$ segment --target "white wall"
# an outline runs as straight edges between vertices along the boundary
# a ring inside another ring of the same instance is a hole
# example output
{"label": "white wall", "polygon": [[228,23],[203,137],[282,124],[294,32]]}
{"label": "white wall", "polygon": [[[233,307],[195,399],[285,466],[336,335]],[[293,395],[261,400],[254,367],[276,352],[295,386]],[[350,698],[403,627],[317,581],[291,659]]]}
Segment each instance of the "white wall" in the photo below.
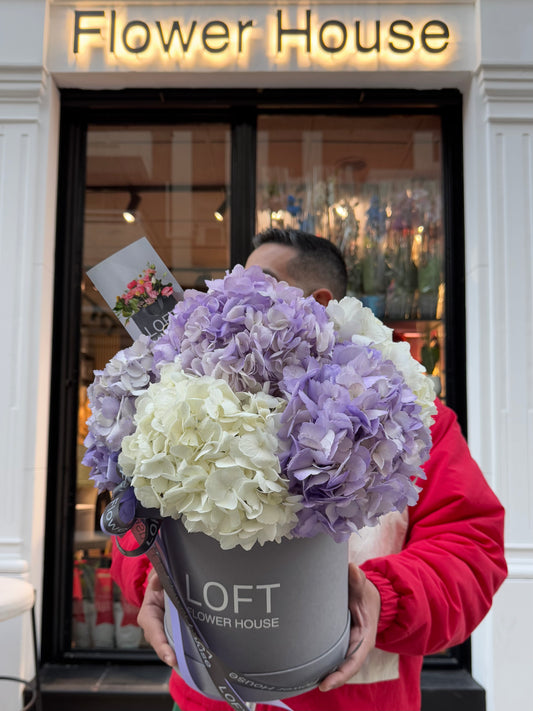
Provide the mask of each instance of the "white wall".
{"label": "white wall", "polygon": [[[328,86],[458,87],[465,92],[465,183],[469,440],[472,451],[507,508],[507,547],[510,576],[495,599],[494,609],[473,637],[474,676],[486,687],[488,711],[527,708],[533,695],[530,641],[533,637],[533,321],[533,45],[533,14],[530,0],[472,0],[477,25],[468,35],[476,45],[468,71],[462,66],[451,71],[332,75]],[[78,72],[47,75],[48,0],[0,0],[0,247],[4,301],[0,314],[0,370],[4,375],[4,394],[0,416],[0,446],[2,451],[0,521],[0,574],[21,575],[31,580],[41,595],[42,579],[50,367],[53,269],[58,141],[58,96],[55,81],[72,86],[90,85],[91,77]],[[29,624],[1,623],[0,664],[1,673],[32,673]],[[161,85],[206,85],[209,75],[167,74],[161,77]],[[279,71],[271,84],[309,86],[324,80],[318,75],[294,74],[284,77]],[[98,83],[113,88],[124,82],[116,68],[98,76]],[[5,711],[17,708],[15,700],[0,686]],[[140,72],[127,76],[127,84],[142,86],[147,78]],[[241,73],[239,86],[269,80]],[[431,1],[432,17],[440,5]],[[229,85],[230,73],[220,85]]]}
{"label": "white wall", "polygon": [[533,28],[533,13],[530,0],[482,0],[478,3],[481,43],[479,50],[480,63],[465,100],[465,189],[466,245],[468,411],[470,448],[506,507],[506,549],[510,575],[495,599],[492,613],[473,636],[473,674],[487,689],[488,711],[504,711],[511,708],[528,708],[533,694],[530,641],[533,636],[533,420],[533,168],[533,48],[529,37]]}
{"label": "white wall", "polygon": [[[3,374],[3,393],[0,414],[0,450],[2,454],[0,512],[0,575],[22,576],[36,586],[39,606],[42,582],[50,368],[53,265],[55,233],[56,172],[59,124],[57,92],[43,65],[46,16],[46,2],[42,0],[20,0],[16,3],[0,0],[0,251],[2,263],[2,308],[0,312],[0,370]],[[0,673],[33,677],[30,616],[1,623]],[[3,682],[0,689],[3,710],[19,709],[20,691],[16,685]]]}

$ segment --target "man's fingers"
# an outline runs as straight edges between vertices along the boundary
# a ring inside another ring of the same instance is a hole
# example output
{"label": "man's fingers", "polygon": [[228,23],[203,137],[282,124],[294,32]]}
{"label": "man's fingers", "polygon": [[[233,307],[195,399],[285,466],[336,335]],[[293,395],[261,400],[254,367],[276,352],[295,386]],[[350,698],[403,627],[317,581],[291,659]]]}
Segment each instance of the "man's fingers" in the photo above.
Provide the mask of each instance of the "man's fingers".
{"label": "man's fingers", "polygon": [[349,564],[349,607],[351,615],[351,627],[349,648],[345,659],[336,671],[326,677],[319,686],[320,691],[328,691],[344,684],[361,669],[370,651],[374,648],[381,604],[379,592],[356,565]]}
{"label": "man's fingers", "polygon": [[350,594],[350,598],[356,597],[359,598],[361,597],[366,580],[365,574],[359,567],[350,562],[348,572],[348,578]]}
{"label": "man's fingers", "polygon": [[359,649],[362,645],[364,641],[364,637],[351,649],[349,648],[347,653],[346,655],[346,659],[348,659],[354,655]]}
{"label": "man's fingers", "polygon": [[356,641],[351,641],[346,658],[336,671],[326,677],[319,686],[319,690],[324,691],[328,691],[340,687],[359,671],[372,647],[363,638]]}
{"label": "man's fingers", "polygon": [[144,631],[145,639],[153,648],[159,658],[164,662],[170,666],[174,666],[177,664],[174,652],[167,639],[162,622],[162,619],[155,608],[144,607],[139,614],[138,618],[138,622]]}
{"label": "man's fingers", "polygon": [[161,584],[157,575],[153,575],[149,579],[146,589],[145,596],[137,618],[138,624],[143,630],[146,641],[151,645],[159,658],[164,662],[170,666],[176,666],[177,662],[175,654],[167,639],[164,629],[164,598]]}
{"label": "man's fingers", "polygon": [[158,576],[153,569],[152,570],[148,579],[147,588],[148,586],[151,590],[158,591],[162,591],[163,589],[161,582]]}

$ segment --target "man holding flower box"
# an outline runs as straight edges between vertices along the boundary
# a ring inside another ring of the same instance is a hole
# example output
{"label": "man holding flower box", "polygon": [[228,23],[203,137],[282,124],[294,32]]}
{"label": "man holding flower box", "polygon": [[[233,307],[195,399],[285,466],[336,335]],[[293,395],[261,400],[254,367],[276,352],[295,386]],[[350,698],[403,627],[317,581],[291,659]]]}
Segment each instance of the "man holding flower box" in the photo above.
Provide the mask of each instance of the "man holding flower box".
{"label": "man holding flower box", "polygon": [[[436,417],[431,429],[432,444],[429,458],[422,467],[427,479],[421,482],[417,505],[381,516],[381,525],[363,528],[350,536],[349,601],[352,623],[347,658],[338,670],[326,677],[316,689],[284,700],[295,711],[415,711],[420,708],[420,673],[423,657],[465,641],[490,608],[493,595],[506,576],[506,567],[503,555],[503,510],[471,456],[453,412],[436,400]],[[340,252],[329,241],[293,230],[268,230],[254,238],[254,249],[245,267],[258,266],[278,280],[297,287],[325,307],[334,298],[340,305],[346,286],[346,269]],[[163,593],[158,579],[146,558],[126,558],[114,551],[112,574],[128,600],[141,606],[139,622],[159,657],[172,667],[176,665],[174,651],[168,643],[163,626]],[[228,711],[228,704],[204,697],[188,687],[176,673],[171,674],[170,692],[181,711]],[[258,711],[269,708],[268,704],[257,704]]]}

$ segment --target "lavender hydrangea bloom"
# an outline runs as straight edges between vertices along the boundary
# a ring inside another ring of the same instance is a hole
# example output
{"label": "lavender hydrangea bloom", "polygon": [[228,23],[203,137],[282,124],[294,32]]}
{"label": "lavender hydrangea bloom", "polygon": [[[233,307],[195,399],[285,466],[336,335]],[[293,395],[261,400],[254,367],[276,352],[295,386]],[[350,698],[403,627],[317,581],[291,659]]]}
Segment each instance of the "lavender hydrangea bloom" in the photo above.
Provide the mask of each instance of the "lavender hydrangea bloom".
{"label": "lavender hydrangea bloom", "polygon": [[94,480],[99,491],[112,490],[121,481],[116,465],[123,438],[134,432],[135,398],[146,390],[151,383],[158,380],[159,376],[154,366],[153,343],[147,336],[141,336],[131,346],[117,353],[101,371],[95,371],[95,379],[88,389],[88,395],[92,414],[87,423],[89,431],[84,443],[88,449],[81,463],[91,468],[90,478]]}
{"label": "lavender hydrangea bloom", "polygon": [[208,281],[208,294],[189,289],[171,315],[166,333],[158,340],[154,348],[155,363],[172,362],[178,354],[184,372],[199,376],[208,375],[225,380],[235,392],[255,392],[262,390],[275,396],[279,393],[278,385],[285,367],[300,363],[309,357],[329,357],[335,344],[332,324],[325,311],[312,297],[304,298],[300,290],[263,273],[259,267],[244,268],[238,265],[222,279]]}
{"label": "lavender hydrangea bloom", "polygon": [[310,358],[303,366],[287,368],[281,386],[288,398],[288,404],[282,416],[282,426],[278,436],[286,451],[279,456],[282,469],[289,480],[290,491],[303,497],[304,508],[299,515],[299,522],[292,533],[300,537],[310,537],[326,531],[337,541],[344,540],[353,532],[365,526],[374,526],[381,515],[395,510],[400,511],[417,501],[418,491],[413,479],[425,478],[420,466],[428,457],[431,441],[428,428],[424,426],[416,399],[391,361],[384,360],[379,351],[366,346],[347,342],[336,345],[329,364]]}
{"label": "lavender hydrangea bloom", "polygon": [[98,441],[90,431],[85,440],[85,445],[88,449],[82,461],[85,466],[91,467],[91,477],[100,491],[107,489],[113,490],[121,481],[121,475],[117,467],[118,451],[110,451],[107,446]]}
{"label": "lavender hydrangea bloom", "polygon": [[[88,391],[92,414],[88,421],[87,452],[84,459],[99,490],[113,489],[120,483],[126,448],[131,435],[154,434],[153,476],[156,494],[160,495],[162,467],[167,467],[169,456],[161,447],[160,429],[152,426],[152,410],[145,410],[143,420],[137,409],[151,383],[162,383],[160,367],[170,362],[192,389],[214,382],[227,388],[225,403],[248,396],[267,398],[272,395],[280,401],[272,434],[277,448],[250,442],[256,435],[256,426],[245,423],[242,441],[229,438],[231,449],[239,452],[239,467],[244,456],[262,463],[254,473],[263,481],[266,452],[273,458],[289,501],[296,504],[286,532],[270,536],[275,518],[270,510],[263,522],[248,506],[244,529],[258,531],[258,542],[275,539],[280,535],[309,537],[326,532],[339,542],[365,526],[374,526],[382,515],[415,504],[419,495],[415,479],[426,478],[420,467],[428,457],[431,444],[429,429],[434,408],[426,380],[407,349],[394,344],[383,326],[353,298],[330,303],[327,310],[299,290],[264,274],[257,266],[246,270],[240,264],[222,279],[209,281],[207,293],[189,290],[173,312],[166,333],[155,343],[144,337],[116,355],[96,377]],[[178,468],[198,469],[198,457],[209,458],[211,450],[199,445],[191,433],[188,407],[204,404],[205,396],[186,396],[179,414],[168,401],[169,387],[153,386],[159,405],[165,406],[171,419],[180,415],[188,424],[182,428],[187,446],[193,449],[190,466],[184,463],[183,442],[170,448]],[[201,502],[186,513],[197,527],[206,516],[205,497],[211,491],[223,502],[239,501],[240,487],[232,483],[226,462],[207,471],[205,487],[197,492]],[[217,394],[208,407],[213,432],[228,428],[228,414],[215,415],[222,402]],[[139,466],[147,471],[147,453],[142,446],[139,450]],[[216,519],[208,534],[221,540]],[[218,457],[221,442],[217,433],[212,444]],[[202,415],[202,434],[209,432]],[[141,485],[135,487],[135,496],[140,496]]]}

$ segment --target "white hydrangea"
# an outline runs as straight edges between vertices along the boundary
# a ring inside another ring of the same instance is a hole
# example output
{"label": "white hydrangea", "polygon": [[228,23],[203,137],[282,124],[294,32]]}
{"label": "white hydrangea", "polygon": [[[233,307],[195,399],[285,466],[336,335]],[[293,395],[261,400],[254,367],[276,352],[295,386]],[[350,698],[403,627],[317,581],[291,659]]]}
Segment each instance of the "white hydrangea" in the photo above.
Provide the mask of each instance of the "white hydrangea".
{"label": "white hydrangea", "polygon": [[430,427],[437,411],[434,404],[435,394],[432,382],[426,375],[426,370],[417,360],[412,357],[409,344],[405,342],[394,342],[392,338],[393,333],[392,329],[386,326],[366,307],[355,297],[345,297],[340,301],[331,301],[326,308],[329,317],[333,321],[338,341],[352,340],[352,342],[370,346],[380,351],[386,359],[390,359],[402,374],[408,386],[416,396],[422,410],[422,420],[425,426]]}
{"label": "white hydrangea", "polygon": [[126,477],[131,477],[136,497],[144,507],[158,508],[163,516],[181,517],[186,529],[192,532],[202,532],[218,540],[223,550],[239,545],[248,550],[257,542],[278,541],[289,536],[297,521],[296,512],[301,509],[300,497],[289,495],[287,481],[280,477],[278,432],[280,416],[287,402],[260,391],[256,393],[234,393],[225,381],[208,376],[197,376],[184,373],[177,362],[164,365],[161,369],[161,381],[152,385],[136,400],[135,433],[124,438],[119,462]]}

